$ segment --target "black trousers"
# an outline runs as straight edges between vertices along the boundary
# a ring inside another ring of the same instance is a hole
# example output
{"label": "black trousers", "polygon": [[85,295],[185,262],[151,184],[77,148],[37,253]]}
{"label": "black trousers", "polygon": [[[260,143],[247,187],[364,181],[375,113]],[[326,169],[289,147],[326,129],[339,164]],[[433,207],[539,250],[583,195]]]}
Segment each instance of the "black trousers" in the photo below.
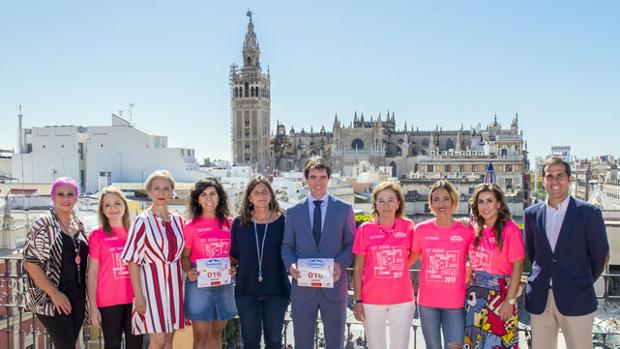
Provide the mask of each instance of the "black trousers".
{"label": "black trousers", "polygon": [[51,339],[56,349],[75,349],[75,344],[77,340],[85,318],[85,298],[79,297],[74,298],[69,298],[70,300],[72,310],[70,314],[67,315],[56,312],[54,316],[49,316],[37,314],[37,316],[45,328]]}
{"label": "black trousers", "polygon": [[102,320],[102,328],[105,345],[105,349],[121,349],[122,334],[124,333],[125,337],[125,349],[141,349],[143,342],[143,335],[132,335],[131,321],[132,305],[130,302],[129,304],[124,304],[105,307],[99,307]]}

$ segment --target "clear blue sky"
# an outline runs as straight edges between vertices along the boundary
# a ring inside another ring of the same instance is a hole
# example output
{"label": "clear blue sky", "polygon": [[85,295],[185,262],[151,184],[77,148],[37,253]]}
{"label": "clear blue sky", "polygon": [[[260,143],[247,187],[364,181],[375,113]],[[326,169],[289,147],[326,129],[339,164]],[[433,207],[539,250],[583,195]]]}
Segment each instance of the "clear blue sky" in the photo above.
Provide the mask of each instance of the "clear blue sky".
{"label": "clear blue sky", "polygon": [[356,110],[375,117],[389,109],[396,112],[397,124],[429,129],[438,125],[446,130],[491,122],[495,111],[500,122],[507,126],[516,111],[532,156],[547,154],[551,145],[572,145],[573,154],[583,157],[604,154],[620,155],[620,1],[591,1],[576,3],[565,1],[375,1],[365,5],[358,1],[145,1],[36,1],[8,0],[0,2],[0,148],[13,148],[16,142],[16,103],[21,100],[25,105],[25,127],[61,124],[109,125],[110,114],[134,102],[134,122],[151,132],[169,136],[169,146],[195,147],[198,158],[230,158],[230,112],[228,74],[231,62],[241,63],[241,50],[247,24],[246,10],[252,8],[264,68],[270,67],[272,82],[272,129],[278,120],[296,130],[331,126],[335,112],[347,124]]}

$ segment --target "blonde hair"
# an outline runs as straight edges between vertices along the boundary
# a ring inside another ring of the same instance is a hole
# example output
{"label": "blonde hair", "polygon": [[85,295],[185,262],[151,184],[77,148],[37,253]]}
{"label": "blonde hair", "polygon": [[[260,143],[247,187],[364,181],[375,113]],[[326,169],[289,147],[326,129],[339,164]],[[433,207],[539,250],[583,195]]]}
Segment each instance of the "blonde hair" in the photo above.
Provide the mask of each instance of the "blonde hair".
{"label": "blonde hair", "polygon": [[428,202],[429,206],[432,212],[432,195],[436,190],[443,189],[447,191],[450,197],[452,204],[452,213],[456,212],[459,206],[459,195],[457,191],[451,182],[442,179],[435,182],[431,187],[428,196]]}
{"label": "blonde hair", "polygon": [[175,181],[171,173],[167,170],[157,170],[155,171],[149,175],[145,183],[145,187],[147,192],[151,192],[152,184],[154,180],[160,178],[168,180],[170,184],[172,190],[174,191],[175,185]]}
{"label": "blonde hair", "polygon": [[393,191],[399,201],[399,206],[396,212],[396,217],[402,217],[404,213],[405,203],[404,196],[401,189],[400,185],[398,183],[386,181],[383,181],[377,185],[374,189],[372,193],[372,206],[373,210],[372,214],[378,218],[378,212],[376,208],[376,202],[378,193],[384,190],[388,189]]}
{"label": "blonde hair", "polygon": [[117,188],[113,186],[107,186],[100,192],[100,196],[98,204],[98,216],[99,222],[106,235],[111,236],[113,235],[112,228],[108,218],[107,218],[103,212],[103,202],[105,195],[112,194],[116,195],[120,198],[124,205],[125,209],[122,219],[122,224],[125,229],[129,231],[130,225],[130,220],[128,204],[127,200],[125,196],[122,191]]}

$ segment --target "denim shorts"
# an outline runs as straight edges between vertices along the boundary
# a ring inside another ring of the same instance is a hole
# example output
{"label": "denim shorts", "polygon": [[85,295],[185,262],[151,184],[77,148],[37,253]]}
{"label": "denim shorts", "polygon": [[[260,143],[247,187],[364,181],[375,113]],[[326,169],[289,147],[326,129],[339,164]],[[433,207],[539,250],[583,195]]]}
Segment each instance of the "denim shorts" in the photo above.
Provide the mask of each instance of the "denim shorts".
{"label": "denim shorts", "polygon": [[234,318],[237,314],[237,312],[234,295],[234,285],[230,284],[220,286],[197,288],[197,282],[192,282],[186,279],[185,284],[185,298],[184,302],[185,311],[185,315],[188,320],[210,321],[219,320],[228,320]]}

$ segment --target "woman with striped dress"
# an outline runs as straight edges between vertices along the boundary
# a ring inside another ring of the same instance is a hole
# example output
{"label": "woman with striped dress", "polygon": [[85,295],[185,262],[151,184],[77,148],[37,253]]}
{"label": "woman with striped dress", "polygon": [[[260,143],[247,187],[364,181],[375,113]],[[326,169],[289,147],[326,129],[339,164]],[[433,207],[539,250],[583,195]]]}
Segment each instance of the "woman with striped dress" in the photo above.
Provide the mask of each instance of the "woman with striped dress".
{"label": "woman with striped dress", "polygon": [[163,169],[150,174],[145,184],[147,192],[152,201],[152,206],[136,217],[132,224],[122,256],[123,260],[129,263],[130,275],[135,296],[132,320],[132,330],[134,334],[149,334],[149,349],[164,348],[171,349],[174,331],[185,326],[183,299],[183,272],[181,266],[181,257],[184,245],[182,217],[168,211],[168,203],[172,197],[175,183],[170,173]]}

